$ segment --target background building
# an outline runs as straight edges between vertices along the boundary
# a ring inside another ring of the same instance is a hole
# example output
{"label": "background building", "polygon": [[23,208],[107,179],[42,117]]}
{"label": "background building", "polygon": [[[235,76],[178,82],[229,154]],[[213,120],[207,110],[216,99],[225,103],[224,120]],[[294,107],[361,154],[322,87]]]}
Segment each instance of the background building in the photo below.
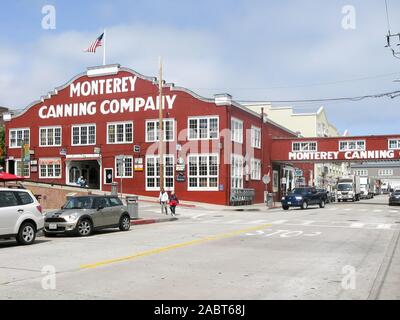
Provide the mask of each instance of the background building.
{"label": "background building", "polygon": [[369,177],[374,178],[380,180],[381,189],[385,192],[389,188],[394,188],[392,189],[400,188],[400,161],[383,161],[380,162],[355,163],[351,164],[351,170],[352,174],[354,174],[365,177]]}
{"label": "background building", "polygon": [[[270,104],[246,104],[246,107],[257,112],[261,112],[261,108],[263,108],[269,119],[291,130],[296,132],[303,137],[338,137],[340,135],[337,129],[328,119],[324,108],[321,105],[317,110],[309,112],[301,112],[297,111],[292,107],[275,107]],[[337,178],[349,173],[349,165],[346,163],[336,163],[329,162],[325,163],[319,163],[314,165],[314,176],[312,180],[317,187],[326,187],[336,184]]]}

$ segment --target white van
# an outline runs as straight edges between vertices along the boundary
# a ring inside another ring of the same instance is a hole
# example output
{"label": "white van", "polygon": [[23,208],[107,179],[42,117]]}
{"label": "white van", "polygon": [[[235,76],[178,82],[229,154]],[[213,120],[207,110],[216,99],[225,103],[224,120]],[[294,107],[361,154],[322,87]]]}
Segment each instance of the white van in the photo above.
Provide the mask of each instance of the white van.
{"label": "white van", "polygon": [[0,238],[4,239],[15,238],[19,244],[24,245],[32,244],[35,240],[37,232],[43,229],[44,225],[44,218],[42,214],[42,209],[39,203],[32,193],[28,190],[16,189],[0,188]]}

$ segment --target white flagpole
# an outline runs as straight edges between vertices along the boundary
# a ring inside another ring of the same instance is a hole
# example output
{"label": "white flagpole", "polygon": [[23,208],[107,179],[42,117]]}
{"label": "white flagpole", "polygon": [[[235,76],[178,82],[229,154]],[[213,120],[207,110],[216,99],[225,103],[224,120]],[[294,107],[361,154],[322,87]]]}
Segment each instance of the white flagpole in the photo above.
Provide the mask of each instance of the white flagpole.
{"label": "white flagpole", "polygon": [[103,37],[104,41],[103,42],[104,44],[103,49],[103,65],[107,64],[106,63],[106,29],[104,29],[104,33]]}

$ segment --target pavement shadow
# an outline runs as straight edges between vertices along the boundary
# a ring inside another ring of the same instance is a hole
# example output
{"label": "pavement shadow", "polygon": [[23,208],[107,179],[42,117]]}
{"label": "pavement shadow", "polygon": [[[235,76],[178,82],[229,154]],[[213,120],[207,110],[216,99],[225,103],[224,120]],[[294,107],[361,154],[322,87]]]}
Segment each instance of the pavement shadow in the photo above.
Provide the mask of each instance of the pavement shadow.
{"label": "pavement shadow", "polygon": [[[18,244],[16,240],[12,239],[8,240],[0,240],[0,251],[2,248],[19,247],[28,247],[26,246],[22,246]],[[34,246],[46,243],[51,241],[52,240],[36,239],[34,243],[31,245],[29,246]]]}

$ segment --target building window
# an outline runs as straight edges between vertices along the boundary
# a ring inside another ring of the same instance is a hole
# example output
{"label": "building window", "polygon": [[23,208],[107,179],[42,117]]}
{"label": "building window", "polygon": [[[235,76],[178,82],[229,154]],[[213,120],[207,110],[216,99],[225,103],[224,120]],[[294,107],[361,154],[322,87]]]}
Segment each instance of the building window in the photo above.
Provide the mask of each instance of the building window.
{"label": "building window", "polygon": [[40,135],[39,142],[40,140],[40,146],[61,146],[61,127],[44,127],[39,129]]}
{"label": "building window", "polygon": [[96,143],[96,125],[76,125],[72,126],[72,145],[76,146],[85,145],[95,145]]}
{"label": "building window", "polygon": [[234,189],[243,189],[243,183],[244,179],[243,178],[244,160],[242,155],[240,155],[232,154],[231,159],[231,188]]}
{"label": "building window", "polygon": [[16,175],[28,178],[30,177],[30,163],[25,161],[24,162],[19,159],[16,159],[15,161]]}
{"label": "building window", "polygon": [[243,143],[243,121],[233,118],[231,120],[231,139],[233,142],[242,143]]}
{"label": "building window", "polygon": [[9,134],[9,144],[10,148],[15,148],[22,147],[22,145],[26,144],[30,145],[30,130],[28,129],[10,129]]}
{"label": "building window", "polygon": [[[159,190],[160,186],[160,168],[159,163],[160,159],[159,155],[154,155],[152,156],[146,156],[146,190]],[[164,155],[164,186],[165,190],[174,190],[174,159],[172,155]]]}
{"label": "building window", "polygon": [[389,139],[389,149],[392,150],[400,150],[400,139]]}
{"label": "building window", "polygon": [[358,169],[354,171],[354,174],[360,176],[368,176],[368,170],[364,169]]}
{"label": "building window", "polygon": [[115,160],[115,166],[116,178],[132,178],[133,176],[133,157],[131,156],[124,156],[122,157],[116,157]]}
{"label": "building window", "polygon": [[39,159],[39,178],[61,178],[61,159]]}
{"label": "building window", "polygon": [[317,151],[317,142],[293,142],[292,145],[292,152],[312,152]]}
{"label": "building window", "polygon": [[393,169],[381,169],[379,170],[378,171],[378,175],[381,176],[392,176],[393,174]]}
{"label": "building window", "polygon": [[339,141],[339,151],[343,151],[341,152],[348,151],[364,151],[365,149],[365,141],[363,140],[351,140],[347,141]]}
{"label": "building window", "polygon": [[219,135],[219,117],[201,117],[199,118],[188,118],[188,125],[189,135],[188,140],[199,140],[218,139]]}
{"label": "building window", "polygon": [[218,166],[219,166],[217,154],[211,154],[207,155],[201,154],[203,155],[188,155],[188,190],[218,191]]}
{"label": "building window", "polygon": [[108,123],[107,126],[107,143],[110,144],[115,144],[132,143],[133,141],[133,122],[125,122],[123,123]]}
{"label": "building window", "polygon": [[252,126],[251,129],[251,145],[254,149],[255,148],[261,149],[261,129],[257,127]]}
{"label": "building window", "polygon": [[251,159],[251,179],[254,180],[261,180],[261,161],[257,159]]}
{"label": "building window", "polygon": [[[159,121],[157,120],[149,120],[147,121],[146,122],[146,142],[152,142],[159,141],[158,130],[159,132]],[[164,132],[164,141],[173,141],[174,139],[174,119],[165,119],[163,120]]]}

